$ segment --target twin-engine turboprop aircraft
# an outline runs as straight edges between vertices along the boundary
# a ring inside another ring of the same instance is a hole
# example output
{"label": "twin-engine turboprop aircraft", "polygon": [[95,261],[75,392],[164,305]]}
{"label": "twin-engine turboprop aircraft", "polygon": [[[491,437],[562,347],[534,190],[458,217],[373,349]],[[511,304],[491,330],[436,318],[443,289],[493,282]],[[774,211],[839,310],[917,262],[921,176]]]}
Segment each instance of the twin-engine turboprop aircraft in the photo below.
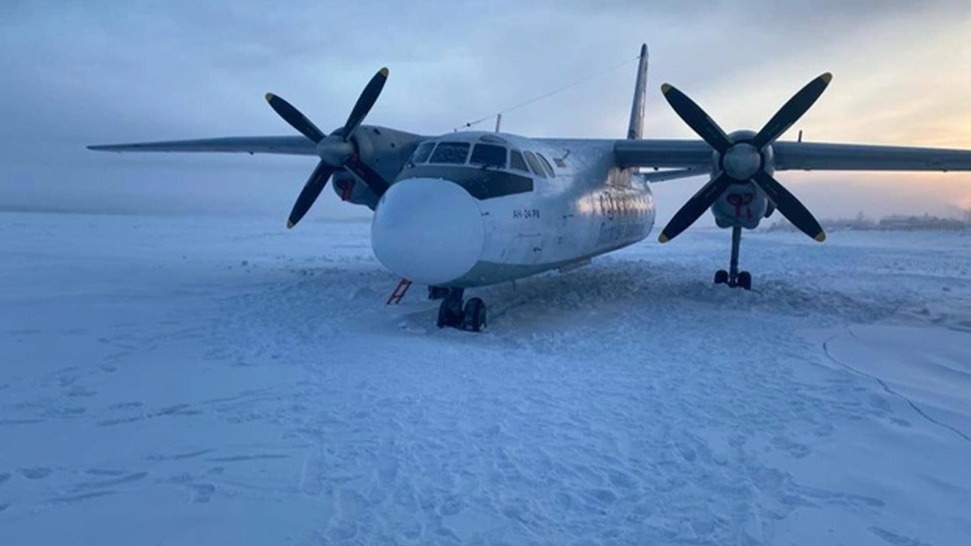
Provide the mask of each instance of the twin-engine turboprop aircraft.
{"label": "twin-engine turboprop aircraft", "polygon": [[730,269],[716,272],[714,283],[751,289],[751,275],[737,267],[742,228],[753,229],[776,209],[809,237],[822,242],[826,234],[811,213],[772,176],[778,170],[873,170],[928,171],[971,170],[971,151],[777,141],[818,99],[832,79],[828,73],[814,79],[792,97],[758,132],[738,131],[726,134],[696,103],[670,84],[661,86],[667,102],[703,140],[642,139],[648,61],[647,48],[642,45],[627,139],[538,139],[502,133],[464,132],[432,137],[362,123],[378,97],[389,75],[383,67],[365,88],[344,125],[327,135],[281,97],[266,94],[270,107],[303,136],[239,137],[89,147],[94,150],[126,152],[245,152],[318,156],[319,162],[300,193],[286,224],[291,228],[301,220],[329,180],[342,199],[374,209],[371,232],[373,250],[379,261],[394,273],[430,286],[430,293],[442,298],[437,324],[478,331],[487,325],[486,307],[480,297],[464,301],[464,289],[514,280],[557,268],[568,269],[587,263],[594,257],[636,243],[649,235],[655,221],[655,206],[649,183],[710,173],[710,180],[673,217],[659,235],[660,242],[670,241],[710,209],[719,227],[732,229]]}

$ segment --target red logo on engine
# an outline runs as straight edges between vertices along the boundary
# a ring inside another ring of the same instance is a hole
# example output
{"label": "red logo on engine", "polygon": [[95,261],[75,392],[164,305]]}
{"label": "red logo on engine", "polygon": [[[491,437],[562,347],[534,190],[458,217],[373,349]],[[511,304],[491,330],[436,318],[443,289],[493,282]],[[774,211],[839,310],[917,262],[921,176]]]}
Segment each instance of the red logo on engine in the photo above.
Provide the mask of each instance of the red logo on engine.
{"label": "red logo on engine", "polygon": [[753,216],[751,209],[748,205],[754,200],[754,194],[749,192],[740,194],[736,193],[728,194],[726,199],[729,204],[735,207],[735,214],[736,218],[742,217],[743,208],[745,209],[746,217],[750,220]]}

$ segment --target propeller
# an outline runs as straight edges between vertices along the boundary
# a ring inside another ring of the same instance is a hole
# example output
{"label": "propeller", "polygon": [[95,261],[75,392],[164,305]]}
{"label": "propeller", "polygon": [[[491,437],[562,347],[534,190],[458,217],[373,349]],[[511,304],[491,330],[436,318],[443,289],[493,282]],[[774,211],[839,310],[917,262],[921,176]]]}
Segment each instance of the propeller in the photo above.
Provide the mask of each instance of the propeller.
{"label": "propeller", "polygon": [[349,138],[363,121],[376,102],[387,80],[389,72],[387,68],[382,68],[376,73],[365,87],[351,111],[344,125],[329,135],[324,133],[296,108],[284,99],[272,93],[267,93],[265,97],[272,109],[285,121],[315,144],[317,153],[321,159],[302,189],[295,202],[288,218],[287,227],[292,228],[304,217],[316,200],[334,172],[344,169],[358,177],[375,193],[380,196],[388,189],[389,184],[381,175],[361,161],[355,143]]}
{"label": "propeller", "polygon": [[733,140],[688,96],[669,84],[663,84],[661,89],[665,98],[681,119],[716,151],[721,171],[681,207],[660,234],[659,241],[663,243],[672,239],[696,221],[731,185],[750,181],[761,189],[781,213],[801,231],[821,243],[827,237],[821,226],[805,206],[766,171],[766,151],[779,137],[803,116],[822,94],[832,79],[831,73],[824,73],[807,84],[783,105],[775,115],[751,138]]}

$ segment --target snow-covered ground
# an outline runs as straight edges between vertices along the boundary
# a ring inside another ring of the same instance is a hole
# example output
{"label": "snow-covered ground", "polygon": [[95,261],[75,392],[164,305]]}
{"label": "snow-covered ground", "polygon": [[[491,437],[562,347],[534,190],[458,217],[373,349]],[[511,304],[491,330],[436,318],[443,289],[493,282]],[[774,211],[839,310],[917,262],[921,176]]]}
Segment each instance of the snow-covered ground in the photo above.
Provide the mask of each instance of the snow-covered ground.
{"label": "snow-covered ground", "polygon": [[480,335],[433,327],[437,307],[417,285],[400,306],[383,305],[398,280],[378,265],[368,246],[368,224],[307,222],[288,233],[281,219],[0,214],[0,544],[235,544],[823,544],[958,545],[971,543],[971,236],[966,233],[833,233],[824,246],[792,233],[746,235],[741,262],[754,273],[754,292],[710,285],[711,273],[728,262],[728,233],[692,229],[667,246],[647,241],[578,270],[475,291],[491,306],[490,330]]}

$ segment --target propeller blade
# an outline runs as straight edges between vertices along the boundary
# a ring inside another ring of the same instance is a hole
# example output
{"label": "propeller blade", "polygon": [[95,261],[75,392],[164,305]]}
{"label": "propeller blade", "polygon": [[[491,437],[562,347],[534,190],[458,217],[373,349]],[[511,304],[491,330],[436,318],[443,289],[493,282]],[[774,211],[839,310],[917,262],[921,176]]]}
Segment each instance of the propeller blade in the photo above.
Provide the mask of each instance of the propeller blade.
{"label": "propeller blade", "polygon": [[325,134],[298,110],[285,100],[271,93],[265,95],[266,100],[276,113],[295,129],[304,135],[316,144],[324,138]]}
{"label": "propeller blade", "polygon": [[752,143],[760,150],[776,140],[805,114],[808,110],[820,97],[832,79],[832,75],[828,72],[819,76],[807,84],[783,105],[779,110],[754,137]]}
{"label": "propeller blade", "polygon": [[292,228],[301,220],[308,211],[322,191],[330,177],[336,169],[322,161],[320,161],[301,191],[292,209],[288,218],[287,227]]}
{"label": "propeller blade", "polygon": [[703,109],[699,106],[686,95],[671,85],[665,83],[660,87],[665,98],[680,118],[714,149],[721,154],[725,153],[732,144],[725,132],[705,113]]}
{"label": "propeller blade", "polygon": [[351,134],[361,123],[373,107],[383,88],[387,80],[389,73],[388,69],[384,67],[377,72],[372,78],[362,92],[352,110],[341,132],[346,141]]}
{"label": "propeller blade", "polygon": [[725,192],[734,180],[723,172],[705,185],[681,207],[664,228],[658,238],[661,243],[665,243],[674,238],[696,221],[703,213],[713,205],[720,195]]}
{"label": "propeller blade", "polygon": [[766,194],[769,199],[775,204],[777,209],[795,226],[810,237],[819,242],[825,241],[826,235],[822,227],[805,206],[792,194],[770,175],[764,171],[760,171],[751,178]]}
{"label": "propeller blade", "polygon": [[345,163],[344,167],[363,181],[371,191],[380,197],[387,191],[390,185],[381,175],[372,169],[355,156],[353,156]]}

